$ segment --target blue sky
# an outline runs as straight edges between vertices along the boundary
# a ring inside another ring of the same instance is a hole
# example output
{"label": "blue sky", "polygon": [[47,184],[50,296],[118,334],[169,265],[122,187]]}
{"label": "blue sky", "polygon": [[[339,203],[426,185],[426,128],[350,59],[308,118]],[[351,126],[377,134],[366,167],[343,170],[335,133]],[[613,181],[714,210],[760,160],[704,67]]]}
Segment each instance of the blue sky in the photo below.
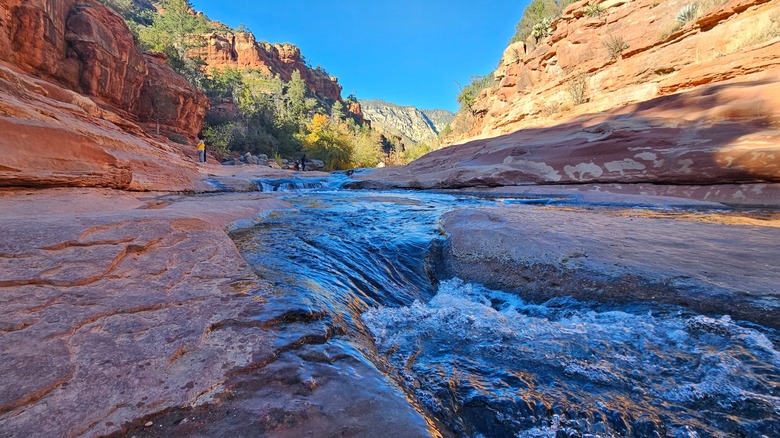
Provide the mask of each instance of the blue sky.
{"label": "blue sky", "polygon": [[345,97],[353,92],[359,99],[378,98],[400,104],[427,108],[457,109],[456,97],[459,91],[455,81],[465,86],[473,75],[486,75],[495,68],[529,0],[406,0],[380,1],[334,0],[329,2],[312,0],[260,1],[238,0],[191,0],[194,9],[203,12],[210,18],[234,27],[244,23],[261,40],[294,43],[314,66],[320,65],[339,79]]}

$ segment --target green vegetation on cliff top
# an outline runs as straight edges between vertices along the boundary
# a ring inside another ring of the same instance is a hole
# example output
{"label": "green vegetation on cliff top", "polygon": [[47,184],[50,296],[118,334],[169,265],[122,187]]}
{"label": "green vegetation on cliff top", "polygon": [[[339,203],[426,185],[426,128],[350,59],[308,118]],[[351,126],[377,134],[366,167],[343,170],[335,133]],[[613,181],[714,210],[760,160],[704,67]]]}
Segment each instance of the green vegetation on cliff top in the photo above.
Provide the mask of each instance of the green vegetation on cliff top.
{"label": "green vegetation on cliff top", "polygon": [[[209,145],[221,155],[250,152],[254,154],[295,159],[305,152],[309,158],[322,159],[328,170],[375,166],[382,162],[406,163],[411,155],[402,149],[396,150],[393,144],[373,130],[358,117],[347,111],[342,101],[331,102],[318,98],[308,88],[299,71],[294,71],[289,81],[249,69],[241,71],[229,68],[218,70],[205,65],[204,61],[192,55],[207,44],[204,35],[210,32],[248,32],[243,26],[235,31],[211,21],[204,14],[193,14],[191,4],[186,0],[163,0],[155,3],[163,13],[159,13],[147,2],[139,3],[133,0],[100,0],[123,17],[136,38],[137,43],[142,50],[165,53],[169,65],[209,97],[211,104],[202,131]],[[318,66],[317,71],[326,74],[325,70]]]}

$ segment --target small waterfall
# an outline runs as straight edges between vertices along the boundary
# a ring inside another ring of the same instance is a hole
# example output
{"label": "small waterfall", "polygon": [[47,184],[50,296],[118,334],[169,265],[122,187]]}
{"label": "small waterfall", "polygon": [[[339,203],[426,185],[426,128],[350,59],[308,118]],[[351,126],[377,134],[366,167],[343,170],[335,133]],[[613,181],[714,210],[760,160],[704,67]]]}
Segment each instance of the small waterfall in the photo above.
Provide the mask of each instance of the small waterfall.
{"label": "small waterfall", "polygon": [[272,179],[256,180],[255,182],[260,188],[262,192],[291,192],[320,189],[324,187],[325,180],[318,180],[298,178],[287,178],[283,179]]}
{"label": "small waterfall", "polygon": [[263,192],[291,192],[312,191],[316,190],[321,191],[331,191],[340,190],[346,184],[352,180],[351,176],[356,173],[364,172],[363,168],[358,170],[342,171],[333,172],[328,177],[314,178],[295,177],[289,178],[267,179],[259,179],[254,181]]}
{"label": "small waterfall", "polygon": [[703,316],[684,308],[650,303],[600,304],[559,297],[540,304],[526,301],[519,295],[440,277],[442,235],[438,225],[441,215],[456,208],[502,205],[576,205],[577,199],[560,196],[490,197],[404,191],[334,191],[350,180],[351,173],[335,173],[326,179],[262,180],[263,191],[296,191],[283,198],[295,207],[270,214],[251,226],[230,232],[244,258],[268,286],[259,290],[255,300],[264,304],[253,317],[266,326],[278,327],[283,336],[276,343],[292,349],[302,339],[312,339],[328,348],[348,344],[354,361],[372,361],[448,436],[480,437],[635,436],[639,437],[780,436],[780,332],[723,316]]}

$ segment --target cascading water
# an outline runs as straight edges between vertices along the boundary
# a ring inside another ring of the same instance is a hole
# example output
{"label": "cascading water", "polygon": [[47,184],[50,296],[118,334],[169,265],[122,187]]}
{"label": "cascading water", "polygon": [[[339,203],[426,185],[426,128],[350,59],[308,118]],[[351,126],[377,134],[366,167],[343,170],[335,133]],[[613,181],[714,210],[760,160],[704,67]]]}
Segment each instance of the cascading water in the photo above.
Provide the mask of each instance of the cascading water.
{"label": "cascading water", "polygon": [[[777,331],[721,317],[708,317],[670,306],[636,305],[598,305],[561,297],[542,304],[527,303],[517,296],[452,279],[438,283],[438,255],[443,238],[438,232],[437,219],[450,208],[487,206],[500,202],[523,204],[526,200],[493,200],[425,193],[389,192],[315,192],[284,195],[296,208],[268,215],[259,225],[232,233],[237,245],[258,274],[281,292],[265,298],[267,315],[257,315],[258,320],[298,312],[327,322],[341,340],[346,340],[384,372],[392,377],[419,406],[438,422],[444,435],[500,437],[529,436],[780,436],[780,355]],[[530,199],[528,203],[554,203],[562,200]]]}

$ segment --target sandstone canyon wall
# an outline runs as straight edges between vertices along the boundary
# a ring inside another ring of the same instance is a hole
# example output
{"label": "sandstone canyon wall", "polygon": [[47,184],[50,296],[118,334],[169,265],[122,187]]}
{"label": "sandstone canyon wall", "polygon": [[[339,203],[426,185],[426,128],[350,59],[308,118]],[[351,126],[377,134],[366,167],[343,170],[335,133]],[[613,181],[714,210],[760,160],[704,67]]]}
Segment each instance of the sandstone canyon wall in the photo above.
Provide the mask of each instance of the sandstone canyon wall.
{"label": "sandstone canyon wall", "polygon": [[[718,198],[722,202],[776,204],[780,196],[780,3],[761,0],[734,0],[716,3],[689,22],[675,26],[675,16],[685,2],[673,0],[668,2],[611,0],[599,3],[604,10],[602,16],[588,17],[582,12],[587,2],[574,3],[552,25],[552,35],[533,48],[519,41],[508,48],[496,74],[499,86],[483,91],[475,106],[476,120],[470,133],[476,140],[435,151],[401,169],[383,169],[367,176],[360,185],[429,188],[573,184],[592,187],[607,184],[633,185],[641,193],[656,193],[659,186],[723,187],[736,184]],[[622,52],[610,57],[604,42],[619,35],[624,41]],[[575,105],[570,92],[572,85],[584,85],[582,101]],[[693,196],[709,196],[720,189],[685,190]]]}
{"label": "sandstone canyon wall", "polygon": [[134,44],[132,35],[122,19],[104,5],[92,0],[6,0],[0,6],[0,120],[3,126],[0,147],[3,159],[0,169],[0,186],[94,186],[141,190],[152,189],[190,190],[196,186],[197,172],[191,160],[185,156],[184,149],[159,138],[155,139],[140,128],[160,125],[163,132],[192,140],[200,128],[208,103],[207,98],[169,68],[161,58],[141,53]]}
{"label": "sandstone canyon wall", "polygon": [[[526,126],[545,126],[583,114],[599,112],[688,90],[704,85],[746,79],[769,80],[777,78],[780,68],[780,3],[767,0],[713,0],[697,3],[686,0],[659,1],[655,0],[607,0],[603,1],[582,1],[572,4],[550,26],[550,37],[513,43],[508,46],[495,72],[496,86],[483,91],[474,107],[476,118],[469,136],[483,136],[511,132]],[[678,12],[689,4],[698,5],[696,17],[684,23],[677,20]],[[601,15],[589,17],[586,13],[588,5],[600,7]]]}
{"label": "sandstone canyon wall", "polygon": [[290,44],[273,44],[266,42],[258,42],[252,33],[224,31],[210,34],[205,48],[195,55],[200,58],[210,67],[221,68],[229,67],[240,70],[257,70],[269,76],[277,76],[285,82],[289,81],[294,71],[298,70],[309,89],[315,96],[330,103],[341,99],[342,88],[337,78],[329,75],[322,69],[309,67],[297,46]]}

